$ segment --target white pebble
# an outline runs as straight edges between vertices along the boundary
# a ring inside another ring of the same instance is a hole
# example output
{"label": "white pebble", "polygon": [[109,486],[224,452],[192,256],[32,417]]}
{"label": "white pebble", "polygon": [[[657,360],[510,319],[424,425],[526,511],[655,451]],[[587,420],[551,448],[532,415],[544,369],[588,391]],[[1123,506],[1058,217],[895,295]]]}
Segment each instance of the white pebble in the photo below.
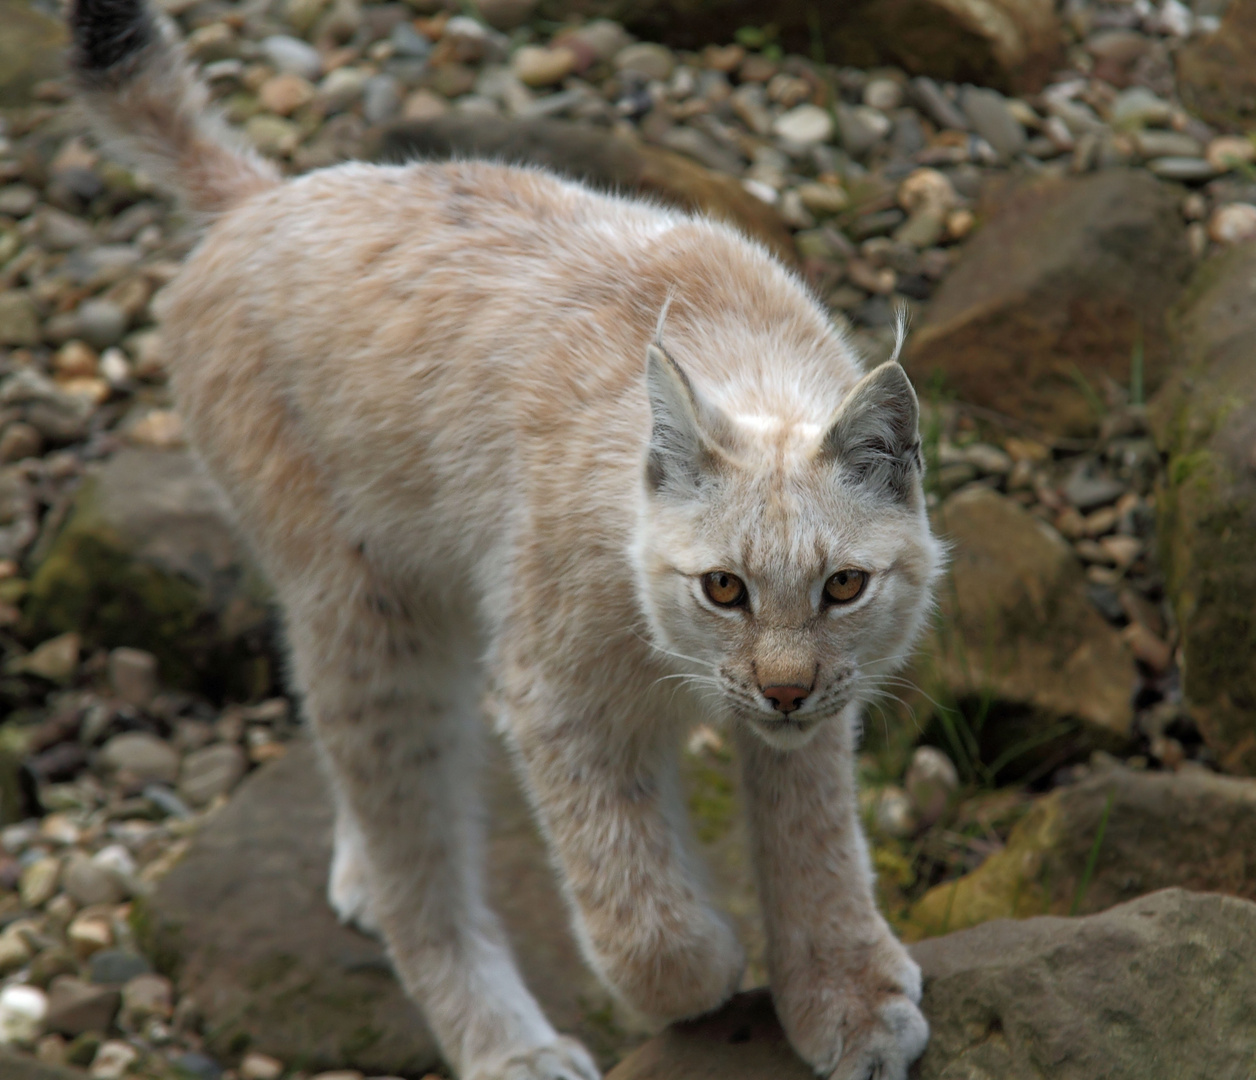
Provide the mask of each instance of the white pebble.
{"label": "white pebble", "polygon": [[36,987],[24,985],[10,985],[0,991],[0,1045],[19,1043],[31,1043],[38,1037],[43,1020],[47,1012],[47,999],[44,993]]}
{"label": "white pebble", "polygon": [[778,117],[773,124],[773,132],[780,138],[803,145],[808,145],[825,142],[832,138],[834,130],[834,121],[829,111],[811,104],[805,104],[796,107]]}
{"label": "white pebble", "polygon": [[1208,234],[1215,242],[1227,245],[1256,240],[1256,205],[1244,203],[1230,203],[1218,207],[1210,217],[1208,225]]}
{"label": "white pebble", "polygon": [[317,80],[321,74],[323,66],[321,56],[313,46],[299,39],[285,35],[273,35],[262,41],[262,48],[268,60],[281,72],[295,74],[311,81]]}

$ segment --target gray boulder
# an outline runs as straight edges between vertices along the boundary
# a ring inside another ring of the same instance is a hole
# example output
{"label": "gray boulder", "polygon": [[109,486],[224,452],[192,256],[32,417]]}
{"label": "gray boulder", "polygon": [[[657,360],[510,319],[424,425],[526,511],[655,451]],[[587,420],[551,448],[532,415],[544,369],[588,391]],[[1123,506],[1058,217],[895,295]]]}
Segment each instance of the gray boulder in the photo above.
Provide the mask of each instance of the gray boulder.
{"label": "gray boulder", "polygon": [[[1248,1080],[1256,1053],[1256,968],[1247,960],[1256,934],[1256,903],[1172,888],[1089,917],[1000,920],[911,947],[924,972],[923,1009],[933,1029],[929,1047],[910,1075],[916,1080],[1097,1080],[1103,1076],[1150,1080]],[[715,1016],[671,1029],[645,1044],[608,1075],[609,1080],[803,1080],[812,1075],[785,1044],[765,992],[741,995]]]}

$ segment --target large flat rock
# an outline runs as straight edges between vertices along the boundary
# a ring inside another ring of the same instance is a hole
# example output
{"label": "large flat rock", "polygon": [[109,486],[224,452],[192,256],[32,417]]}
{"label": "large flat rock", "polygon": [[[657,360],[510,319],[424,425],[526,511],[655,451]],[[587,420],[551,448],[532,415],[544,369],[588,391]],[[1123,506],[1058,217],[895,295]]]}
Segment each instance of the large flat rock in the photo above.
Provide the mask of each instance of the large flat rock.
{"label": "large flat rock", "polygon": [[1251,62],[1256,46],[1256,0],[1231,0],[1219,28],[1212,34],[1199,36],[1186,43],[1176,54],[1179,91],[1186,106],[1210,123],[1240,130],[1248,130],[1256,119],[1256,69]]}
{"label": "large flat rock", "polygon": [[[923,1009],[933,1029],[930,1045],[910,1074],[916,1080],[1098,1080],[1105,1077],[1156,1080],[1248,1080],[1256,1054],[1256,968],[1249,960],[1256,934],[1256,904],[1233,898],[1174,889],[1159,892],[1090,917],[1002,920],[914,945],[911,951],[924,972]],[[713,1018],[672,1029],[641,1047],[609,1075],[608,1080],[798,1080],[811,1075],[784,1042],[766,993],[742,995]]]}
{"label": "large flat rock", "polygon": [[[258,1049],[302,1069],[357,1068],[369,1074],[421,1075],[440,1061],[432,1038],[396,980],[377,941],[337,922],[325,899],[332,819],[331,803],[311,745],[298,742],[282,760],[253,774],[197,835],[184,859],[159,883],[141,918],[144,934],[160,966],[174,974],[181,992],[192,996],[204,1014],[209,1050],[226,1062],[235,1061],[246,1048]],[[506,922],[526,979],[558,1029],[579,1035],[603,1061],[613,1060],[625,1045],[606,994],[584,966],[568,929],[567,911],[526,808],[500,755],[489,774],[491,836],[487,854],[493,903]]]}
{"label": "large flat rock", "polygon": [[937,376],[961,398],[1055,433],[1088,430],[1098,421],[1080,384],[1086,381],[1097,394],[1107,378],[1128,387],[1134,351],[1143,349],[1143,377],[1149,391],[1157,388],[1167,375],[1170,357],[1165,338],[1165,313],[1177,297],[1191,264],[1174,189],[1141,170],[1110,169],[1087,177],[1055,177],[1008,183],[993,190],[981,212],[984,222],[936,293],[922,326],[914,335],[905,361],[913,376],[925,382]]}

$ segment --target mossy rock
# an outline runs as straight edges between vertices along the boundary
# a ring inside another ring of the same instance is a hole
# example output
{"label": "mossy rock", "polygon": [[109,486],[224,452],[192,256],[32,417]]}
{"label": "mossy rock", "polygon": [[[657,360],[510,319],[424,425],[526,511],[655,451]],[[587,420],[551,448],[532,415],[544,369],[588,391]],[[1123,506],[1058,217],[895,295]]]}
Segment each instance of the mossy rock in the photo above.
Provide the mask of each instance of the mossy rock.
{"label": "mossy rock", "polygon": [[1040,800],[1013,830],[1005,848],[968,875],[934,887],[914,905],[903,931],[907,940],[916,940],[1002,918],[1095,913],[1155,890],[1174,886],[1256,899],[1256,864],[1249,853],[1256,850],[1256,782],[1201,772],[1146,774],[1114,765],[1076,785],[1058,789]]}
{"label": "mossy rock", "polygon": [[73,629],[88,643],[109,648],[125,645],[149,650],[158,657],[164,683],[203,690],[217,696],[248,698],[266,692],[271,682],[271,625],[265,587],[242,554],[231,528],[221,496],[186,452],[129,449],[120,452],[84,481],[65,525],[33,575],[24,606],[23,635],[35,642]]}
{"label": "mossy rock", "polygon": [[[1083,568],[1067,543],[1015,502],[986,488],[972,488],[949,498],[934,515],[936,531],[952,544],[950,568],[939,590],[940,609],[934,626],[906,678],[917,688],[899,694],[911,716],[897,726],[901,741],[913,740],[922,732],[951,756],[967,781],[986,782],[1043,776],[1064,763],[1085,758],[1095,749],[1116,750],[1128,744],[1132,720],[1131,694],[1136,682],[1135,662],[1119,634],[1103,620],[1087,596]],[[868,727],[874,745],[890,728],[873,720]]]}
{"label": "mossy rock", "polygon": [[1152,403],[1151,416],[1158,445],[1169,461],[1157,498],[1160,555],[1181,635],[1185,697],[1206,740],[1226,769],[1256,775],[1256,594],[1256,561],[1251,543],[1256,531],[1256,328],[1256,249],[1244,244],[1203,263],[1169,322],[1181,367]]}

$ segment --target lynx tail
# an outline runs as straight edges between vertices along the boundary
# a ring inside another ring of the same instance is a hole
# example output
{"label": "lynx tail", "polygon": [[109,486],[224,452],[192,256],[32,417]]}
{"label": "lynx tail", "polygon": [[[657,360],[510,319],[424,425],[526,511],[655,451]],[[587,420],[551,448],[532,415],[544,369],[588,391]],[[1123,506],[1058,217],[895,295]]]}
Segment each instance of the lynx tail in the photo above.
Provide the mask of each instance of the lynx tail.
{"label": "lynx tail", "polygon": [[281,182],[277,169],[244,146],[208,105],[208,94],[166,21],[154,17],[143,0],[73,0],[68,17],[74,42],[71,62],[82,100],[102,135],[117,147],[121,155],[148,174],[155,181],[179,195],[191,210],[208,215],[220,214],[242,200]]}

